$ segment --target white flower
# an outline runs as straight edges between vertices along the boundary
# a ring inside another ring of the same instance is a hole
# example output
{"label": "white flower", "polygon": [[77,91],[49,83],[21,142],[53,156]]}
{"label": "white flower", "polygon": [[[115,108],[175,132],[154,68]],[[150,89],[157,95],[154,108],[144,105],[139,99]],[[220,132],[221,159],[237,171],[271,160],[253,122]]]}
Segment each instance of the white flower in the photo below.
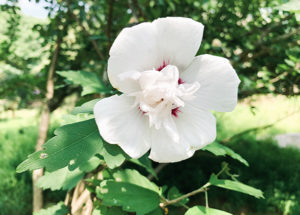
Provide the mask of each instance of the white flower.
{"label": "white flower", "polygon": [[195,57],[201,42],[204,28],[202,24],[189,18],[170,17],[157,19],[151,23],[142,23],[132,27],[123,29],[111,47],[108,65],[108,74],[111,84],[124,94],[102,99],[94,106],[94,113],[101,136],[109,143],[118,145],[129,155],[134,158],[138,158],[146,153],[150,149],[150,159],[159,162],[176,162],[191,157],[195,151],[214,141],[216,136],[216,121],[210,110],[225,112],[233,110],[237,103],[237,92],[240,81],[234,70],[227,59],[210,55],[202,55]]}

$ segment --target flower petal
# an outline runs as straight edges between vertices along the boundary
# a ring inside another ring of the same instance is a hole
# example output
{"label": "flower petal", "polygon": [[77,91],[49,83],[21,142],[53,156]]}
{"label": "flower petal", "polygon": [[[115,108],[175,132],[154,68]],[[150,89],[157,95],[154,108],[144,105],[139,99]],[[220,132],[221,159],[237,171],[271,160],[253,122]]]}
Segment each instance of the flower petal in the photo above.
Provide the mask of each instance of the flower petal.
{"label": "flower petal", "polygon": [[130,80],[122,81],[119,76],[122,73],[133,73],[140,72],[153,69],[155,65],[159,64],[157,44],[157,31],[155,27],[152,23],[142,23],[129,28],[124,28],[120,33],[114,42],[110,50],[110,57],[108,61],[108,76],[110,81],[113,86],[123,92],[132,92],[136,90],[137,84]]}
{"label": "flower petal", "polygon": [[101,135],[106,142],[113,144],[117,144],[130,156],[134,158],[138,158],[145,154],[149,150],[150,146],[149,129],[148,123],[146,118],[138,108],[135,104],[135,98],[124,95],[118,96],[116,95],[111,97],[102,99],[95,105],[94,109],[94,113],[97,125]]}
{"label": "flower petal", "polygon": [[192,102],[192,104],[198,107],[203,108],[207,110],[213,110],[223,112],[232,111],[235,107],[237,103],[238,86],[240,81],[235,71],[228,60],[224,58],[216,56],[206,54],[195,57],[192,63],[187,70],[182,73],[181,77],[184,82],[192,82],[197,81],[201,84],[199,90],[195,93],[196,97]]}
{"label": "flower petal", "polygon": [[165,127],[161,127],[160,129],[151,128],[151,140],[152,142],[151,147],[151,151],[149,157],[151,159],[154,161],[161,163],[176,162],[183,160],[184,160],[190,157],[194,154],[194,150],[191,150],[189,145],[185,142],[178,141],[174,141],[169,133],[166,129]]}
{"label": "flower petal", "polygon": [[201,23],[195,21],[189,18],[177,17],[168,17],[166,18],[159,18],[152,23],[156,26],[158,33],[158,45],[160,57],[163,61],[161,62],[162,64],[164,60],[168,64],[174,65],[178,67],[180,72],[184,70],[192,61],[198,50],[200,46],[202,39],[204,27]]}
{"label": "flower petal", "polygon": [[126,73],[126,77],[134,77],[136,72],[141,72],[154,69],[157,69],[167,64],[171,64],[177,66],[181,72],[190,64],[198,50],[201,42],[204,28],[202,24],[193,20],[188,18],[172,17],[158,19],[151,23],[142,23],[122,30],[114,42],[110,51],[110,57],[108,61],[108,76],[111,83],[114,87],[125,93],[130,93],[136,91],[138,88],[138,84],[133,80],[129,78],[125,81],[120,78],[120,73]]}
{"label": "flower petal", "polygon": [[194,107],[194,106],[188,103],[185,103],[185,106],[181,108],[177,118],[176,117],[175,121],[179,134],[181,143],[189,144],[192,150],[197,150],[201,148],[214,141],[216,137],[216,120],[212,113],[206,110]]}

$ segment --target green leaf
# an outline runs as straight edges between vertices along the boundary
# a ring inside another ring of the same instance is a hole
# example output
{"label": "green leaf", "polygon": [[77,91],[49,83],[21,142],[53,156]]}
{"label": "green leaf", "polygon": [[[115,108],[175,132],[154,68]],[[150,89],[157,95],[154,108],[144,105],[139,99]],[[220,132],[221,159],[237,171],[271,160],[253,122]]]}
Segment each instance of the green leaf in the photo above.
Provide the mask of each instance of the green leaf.
{"label": "green leaf", "polygon": [[[181,196],[182,196],[182,195],[176,187],[171,187],[169,191],[168,192],[167,196],[169,200],[172,200],[177,198]],[[183,199],[176,204],[174,205],[176,206],[180,206],[184,205],[190,201],[188,200],[190,199],[187,198]]]}
{"label": "green leaf", "polygon": [[93,100],[92,100],[83,104],[80,106],[76,107],[72,110],[71,114],[75,115],[76,114],[82,113],[93,114],[93,109],[96,103],[102,99],[95,99]]}
{"label": "green leaf", "polygon": [[56,136],[52,138],[43,145],[43,150],[36,152],[32,154],[24,161],[17,167],[17,172],[23,172],[27,170],[32,170],[42,168],[46,168],[50,172],[60,169],[68,165],[70,170],[76,169],[81,164],[86,162],[93,156],[97,153],[101,152],[103,145],[98,130],[97,126],[94,119],[89,120],[83,121],[77,123],[71,124],[66,125],[56,129],[54,133]]}
{"label": "green leaf", "polygon": [[152,163],[150,159],[149,159],[147,154],[145,154],[145,155],[138,159],[129,159],[129,161],[138,165],[144,168],[157,179],[158,179],[157,175],[154,170],[152,166]]}
{"label": "green leaf", "polygon": [[64,190],[69,190],[75,187],[77,183],[81,180],[85,173],[95,169],[100,163],[102,161],[95,157],[94,157],[87,162],[88,163],[84,163],[79,167],[72,171],[70,171],[67,166],[63,168],[50,173],[48,172],[38,180],[38,186],[44,189],[51,189],[52,191],[61,189]]}
{"label": "green leaf", "polygon": [[100,78],[97,74],[91,72],[79,71],[59,71],[56,73],[66,78],[70,81],[74,83],[74,84],[78,84],[82,86],[83,90],[81,94],[82,96],[93,93],[108,92],[112,91],[105,86]]}
{"label": "green leaf", "polygon": [[120,209],[122,208],[116,207],[109,207],[101,206],[98,208],[93,210],[93,211],[92,215],[126,215],[128,214]]}
{"label": "green leaf", "polygon": [[262,191],[260,190],[244,184],[240,182],[236,181],[228,180],[224,180],[218,179],[216,175],[214,174],[212,174],[209,181],[211,185],[212,185],[226,189],[232,190],[235,191],[240,192],[253,196],[257,198],[264,198]]}
{"label": "green leaf", "polygon": [[149,215],[164,215],[164,214],[161,208],[159,207],[154,210],[146,214]]}
{"label": "green leaf", "polygon": [[233,215],[227,212],[211,208],[207,208],[203,206],[195,206],[191,208],[184,214],[187,215]]}
{"label": "green leaf", "polygon": [[113,175],[116,181],[121,182],[126,182],[140,186],[153,191],[157,193],[160,193],[160,191],[159,187],[144,176],[139,173],[138,171],[130,169],[126,169],[124,170],[120,170],[115,172]]}
{"label": "green leaf", "polygon": [[214,142],[208,145],[203,148],[202,149],[210,152],[217,156],[223,156],[227,155],[239,161],[244,164],[244,165],[249,166],[248,162],[238,154],[236,153],[231,149],[223,145],[216,142]]}
{"label": "green leaf", "polygon": [[117,145],[104,142],[103,145],[102,155],[108,167],[111,169],[115,168],[119,166],[125,161],[126,157],[126,155],[122,149]]}
{"label": "green leaf", "polygon": [[132,184],[126,182],[108,181],[103,181],[100,188],[99,186],[96,191],[98,198],[102,199],[102,204],[109,206],[122,206],[123,210],[129,212],[135,212],[139,215],[145,214],[150,212],[154,210],[158,207],[160,202],[158,193],[140,186]]}
{"label": "green leaf", "polygon": [[59,202],[59,203],[46,209],[43,209],[37,212],[34,212],[33,215],[67,215],[69,213],[68,209],[64,204],[63,202]]}

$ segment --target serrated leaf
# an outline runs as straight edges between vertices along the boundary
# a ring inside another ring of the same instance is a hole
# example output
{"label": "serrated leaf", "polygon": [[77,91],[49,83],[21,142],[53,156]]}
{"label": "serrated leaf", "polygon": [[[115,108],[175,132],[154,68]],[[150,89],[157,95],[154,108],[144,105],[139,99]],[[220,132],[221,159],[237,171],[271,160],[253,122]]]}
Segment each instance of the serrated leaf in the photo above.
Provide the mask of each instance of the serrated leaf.
{"label": "serrated leaf", "polygon": [[46,168],[47,171],[51,172],[68,166],[70,170],[74,170],[81,164],[88,161],[89,159],[97,153],[101,152],[103,145],[98,130],[97,126],[94,119],[83,121],[76,123],[66,125],[56,129],[54,133],[56,136],[52,138],[43,145],[43,150],[36,152],[32,154],[24,161],[17,167],[17,172],[23,172],[27,170],[32,170],[42,168]]}
{"label": "serrated leaf", "polygon": [[150,212],[154,210],[158,207],[160,202],[159,199],[159,195],[155,192],[149,189],[133,184],[125,182],[109,181],[103,181],[100,186],[96,191],[97,197],[102,199],[102,204],[108,206],[121,206],[124,211],[131,212],[135,212],[139,215],[145,214]]}
{"label": "serrated leaf", "polygon": [[203,206],[195,206],[189,209],[188,210],[185,214],[186,215],[232,215],[232,214],[227,212],[211,208],[207,208]]}
{"label": "serrated leaf", "polygon": [[82,113],[93,114],[93,109],[96,103],[102,99],[95,99],[93,100],[92,100],[83,104],[80,106],[76,107],[72,110],[71,114],[75,115],[76,114]]}
{"label": "serrated leaf", "polygon": [[224,180],[218,179],[216,175],[214,174],[212,174],[209,180],[210,184],[218,187],[244,193],[255,197],[258,198],[264,198],[263,193],[261,190],[255,188],[237,181],[228,180]]}
{"label": "serrated leaf", "polygon": [[157,175],[154,170],[152,166],[152,163],[150,159],[149,159],[147,154],[145,154],[145,155],[138,159],[129,159],[129,161],[138,165],[146,169],[146,171],[149,171],[147,172],[151,174],[157,179],[158,179]]}
{"label": "serrated leaf", "polygon": [[87,162],[88,163],[84,163],[79,167],[72,171],[70,171],[67,166],[63,168],[50,173],[48,172],[38,180],[38,186],[44,189],[51,189],[52,191],[61,189],[64,190],[69,190],[75,187],[77,183],[81,180],[85,173],[95,169],[100,163],[102,161],[95,157],[94,157]]}
{"label": "serrated leaf", "polygon": [[160,193],[160,191],[159,187],[137,171],[132,169],[127,169],[123,170],[119,170],[114,173],[113,176],[117,182],[126,182],[137,185],[143,187],[147,189],[153,190],[155,192]]}
{"label": "serrated leaf", "polygon": [[67,215],[69,213],[68,209],[64,204],[63,202],[59,202],[59,203],[46,209],[43,209],[37,212],[34,212],[33,215]]}
{"label": "serrated leaf", "polygon": [[74,83],[74,84],[78,84],[82,86],[83,90],[81,94],[82,96],[93,93],[108,92],[112,91],[105,86],[100,78],[97,74],[91,72],[79,71],[59,71],[56,73],[66,78],[70,81]]}
{"label": "serrated leaf", "polygon": [[126,155],[122,149],[117,145],[111,144],[104,142],[103,145],[102,153],[101,154],[103,157],[108,167],[111,169],[115,168],[119,166],[125,161],[126,157]]}
{"label": "serrated leaf", "polygon": [[227,155],[231,157],[236,160],[237,160],[247,166],[249,166],[249,163],[243,158],[238,154],[231,149],[223,145],[216,142],[214,142],[208,145],[203,148],[202,149],[210,152],[217,156],[223,156]]}
{"label": "serrated leaf", "polygon": [[[177,198],[181,196],[182,196],[182,195],[176,187],[171,187],[167,194],[168,200],[172,200]],[[183,199],[176,204],[173,205],[177,206],[181,206],[184,205],[190,201],[188,200],[190,199],[187,198]]]}

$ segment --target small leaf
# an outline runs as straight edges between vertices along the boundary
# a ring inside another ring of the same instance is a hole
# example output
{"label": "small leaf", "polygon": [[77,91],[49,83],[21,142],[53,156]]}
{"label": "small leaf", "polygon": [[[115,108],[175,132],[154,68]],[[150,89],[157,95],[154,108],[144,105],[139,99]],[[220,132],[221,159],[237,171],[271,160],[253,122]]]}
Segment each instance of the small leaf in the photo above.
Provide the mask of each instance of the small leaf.
{"label": "small leaf", "polygon": [[79,71],[74,71],[70,70],[72,71],[59,71],[56,73],[66,78],[70,81],[74,83],[74,84],[78,84],[82,86],[83,90],[81,94],[82,96],[93,93],[98,93],[102,92],[106,93],[111,91],[111,89],[109,89],[105,86],[100,78],[97,74],[91,72]]}
{"label": "small leaf", "polygon": [[89,120],[83,121],[76,123],[66,125],[56,129],[54,133],[56,136],[52,138],[43,145],[44,149],[40,151],[36,152],[32,154],[24,161],[17,167],[17,172],[23,172],[27,170],[32,170],[42,168],[46,168],[50,172],[60,169],[68,165],[70,170],[73,170],[83,163],[86,162],[93,156],[97,153],[102,152],[103,144],[101,140],[97,126],[94,119]]}
{"label": "small leaf", "polygon": [[216,142],[214,142],[208,145],[203,148],[202,149],[210,152],[217,156],[223,156],[227,155],[239,161],[244,164],[244,165],[249,166],[248,162],[238,154],[236,153],[231,149],[223,145]]}
{"label": "small leaf", "polygon": [[63,202],[59,202],[59,203],[53,206],[46,208],[48,209],[43,209],[37,212],[34,212],[33,215],[67,215],[69,213],[68,209],[64,204]]}
{"label": "small leaf", "polygon": [[102,153],[101,154],[103,157],[108,167],[111,169],[115,168],[119,166],[125,161],[126,157],[126,155],[122,149],[117,145],[111,144],[104,142],[103,147]]}
{"label": "small leaf", "polygon": [[209,181],[211,185],[212,185],[226,189],[232,190],[235,191],[240,192],[253,196],[257,198],[264,198],[261,190],[254,188],[250,186],[237,181],[228,180],[224,180],[218,179],[216,175],[214,174],[212,174]]}
{"label": "small leaf", "polygon": [[158,193],[160,193],[160,191],[159,187],[144,176],[139,173],[138,171],[130,169],[126,169],[124,170],[120,170],[114,173],[113,176],[117,182],[126,182],[140,186]]}
{"label": "small leaf", "polygon": [[191,208],[184,214],[187,215],[233,215],[227,212],[211,208],[207,208],[203,206],[195,206]]}
{"label": "small leaf", "polygon": [[102,199],[102,204],[108,206],[122,206],[123,210],[129,212],[135,212],[139,215],[145,214],[150,212],[154,210],[158,207],[160,202],[159,195],[155,192],[151,190],[137,185],[125,182],[110,181],[103,181],[100,188],[99,186],[96,191],[98,198]]}
{"label": "small leaf", "polygon": [[96,103],[102,99],[95,99],[93,100],[92,100],[83,104],[80,106],[76,107],[72,110],[71,114],[75,115],[81,113],[93,114],[93,109]]}

